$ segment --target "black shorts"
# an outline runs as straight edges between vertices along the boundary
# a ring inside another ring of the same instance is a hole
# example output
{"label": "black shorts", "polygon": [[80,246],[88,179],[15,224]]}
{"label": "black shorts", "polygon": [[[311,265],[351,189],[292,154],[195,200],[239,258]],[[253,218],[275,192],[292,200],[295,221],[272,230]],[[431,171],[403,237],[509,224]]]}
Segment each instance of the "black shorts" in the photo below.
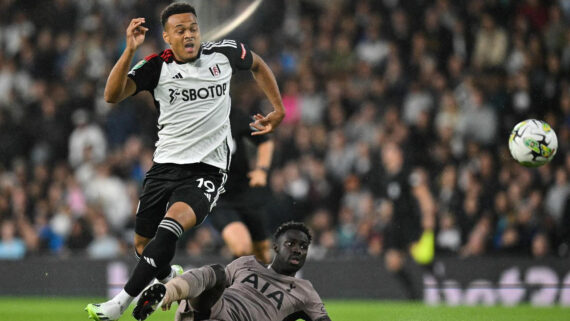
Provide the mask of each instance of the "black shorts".
{"label": "black shorts", "polygon": [[195,213],[197,220],[196,225],[200,224],[215,206],[220,194],[224,192],[223,186],[227,178],[225,171],[210,165],[201,163],[180,165],[167,163],[163,164],[155,163],[147,173],[143,183],[143,190],[140,196],[136,215],[135,232],[142,236],[150,238],[154,237],[159,224],[164,217],[169,207],[176,202],[183,202],[189,205]]}
{"label": "black shorts", "polygon": [[266,214],[264,206],[263,197],[266,193],[266,188],[254,188],[244,187],[241,192],[230,195],[223,195],[218,203],[212,214],[208,218],[208,220],[216,230],[221,231],[228,225],[233,222],[243,222],[249,230],[253,241],[263,241],[270,237],[266,225]]}

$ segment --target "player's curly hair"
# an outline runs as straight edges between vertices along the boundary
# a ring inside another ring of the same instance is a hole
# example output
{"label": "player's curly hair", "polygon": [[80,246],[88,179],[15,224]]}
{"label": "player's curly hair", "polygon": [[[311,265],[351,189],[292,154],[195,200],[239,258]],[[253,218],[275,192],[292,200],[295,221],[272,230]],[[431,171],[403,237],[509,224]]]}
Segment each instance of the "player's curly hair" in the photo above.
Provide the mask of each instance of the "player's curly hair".
{"label": "player's curly hair", "polygon": [[187,3],[183,2],[173,2],[164,9],[161,13],[161,21],[163,28],[164,28],[168,19],[171,15],[183,13],[192,13],[197,17],[196,11],[194,7],[191,5]]}
{"label": "player's curly hair", "polygon": [[274,241],[278,241],[276,240],[284,233],[289,230],[298,230],[306,234],[308,238],[309,243],[311,243],[312,239],[312,237],[311,233],[309,229],[305,224],[301,222],[290,221],[282,224],[278,227],[273,236]]}

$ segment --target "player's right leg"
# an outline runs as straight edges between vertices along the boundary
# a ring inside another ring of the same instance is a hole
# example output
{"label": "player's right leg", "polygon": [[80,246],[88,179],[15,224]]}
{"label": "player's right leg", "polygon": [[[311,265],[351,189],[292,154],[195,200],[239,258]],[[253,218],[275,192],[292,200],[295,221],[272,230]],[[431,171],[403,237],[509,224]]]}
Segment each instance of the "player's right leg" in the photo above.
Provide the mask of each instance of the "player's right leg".
{"label": "player's right leg", "polygon": [[124,289],[130,296],[137,296],[151,282],[153,278],[160,280],[169,276],[172,272],[170,262],[175,254],[177,241],[184,231],[190,228],[196,224],[196,216],[190,205],[180,202],[175,202],[168,210],[166,215],[159,225],[155,237],[144,249],[141,256],[141,260],[137,264],[130,279],[126,284]]}
{"label": "player's right leg", "polygon": [[241,220],[240,214],[238,211],[239,202],[235,199],[239,199],[243,193],[234,194],[234,193],[227,198],[223,198],[216,207],[213,212],[208,218],[209,222],[215,229],[219,231],[224,242],[234,258],[252,254],[252,239],[249,231],[246,225]]}
{"label": "player's right leg", "polygon": [[251,236],[247,228],[244,223],[237,221],[230,223],[224,227],[221,234],[223,239],[234,257],[239,257],[253,254],[253,248]]}
{"label": "player's right leg", "polygon": [[[193,312],[194,321],[208,320],[211,315],[211,309],[221,298],[226,288],[226,277],[225,270],[220,264],[215,264],[209,266],[214,273],[215,278],[210,280],[210,286],[206,286],[204,291],[199,295],[193,298],[189,298],[188,302]],[[178,309],[177,314],[178,316]]]}
{"label": "player's right leg", "polygon": [[263,263],[268,264],[271,262],[271,242],[268,238],[264,240],[260,241],[253,241],[253,254],[259,261]]}
{"label": "player's right leg", "polygon": [[257,187],[259,188],[249,188],[244,194],[244,196],[239,205],[239,211],[241,220],[245,225],[251,236],[252,244],[252,253],[258,261],[267,264],[271,263],[271,247],[270,234],[266,228],[267,224],[266,222],[267,214],[265,208],[265,202],[263,198],[266,194],[266,189]]}

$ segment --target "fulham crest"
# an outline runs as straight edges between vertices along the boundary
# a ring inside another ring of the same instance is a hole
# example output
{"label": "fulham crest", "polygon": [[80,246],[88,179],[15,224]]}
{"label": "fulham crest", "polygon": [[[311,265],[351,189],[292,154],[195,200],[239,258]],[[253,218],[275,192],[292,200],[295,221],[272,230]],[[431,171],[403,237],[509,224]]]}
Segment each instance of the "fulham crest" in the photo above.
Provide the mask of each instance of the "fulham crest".
{"label": "fulham crest", "polygon": [[215,65],[209,68],[210,72],[212,75],[212,76],[216,77],[220,75],[221,71],[218,65],[219,64],[215,64]]}

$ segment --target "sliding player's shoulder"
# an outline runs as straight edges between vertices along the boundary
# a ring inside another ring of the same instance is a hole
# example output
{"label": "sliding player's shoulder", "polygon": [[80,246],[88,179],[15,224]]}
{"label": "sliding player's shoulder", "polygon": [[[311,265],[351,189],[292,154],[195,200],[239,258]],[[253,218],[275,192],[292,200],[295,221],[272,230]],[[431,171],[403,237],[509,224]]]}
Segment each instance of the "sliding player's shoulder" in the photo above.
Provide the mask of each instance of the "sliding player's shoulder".
{"label": "sliding player's shoulder", "polygon": [[311,292],[316,292],[316,291],[311,281],[304,279],[296,278],[296,283],[301,286],[304,290]]}
{"label": "sliding player's shoulder", "polygon": [[242,256],[232,261],[229,265],[231,265],[237,268],[241,268],[254,267],[261,264],[255,259],[255,256]]}

